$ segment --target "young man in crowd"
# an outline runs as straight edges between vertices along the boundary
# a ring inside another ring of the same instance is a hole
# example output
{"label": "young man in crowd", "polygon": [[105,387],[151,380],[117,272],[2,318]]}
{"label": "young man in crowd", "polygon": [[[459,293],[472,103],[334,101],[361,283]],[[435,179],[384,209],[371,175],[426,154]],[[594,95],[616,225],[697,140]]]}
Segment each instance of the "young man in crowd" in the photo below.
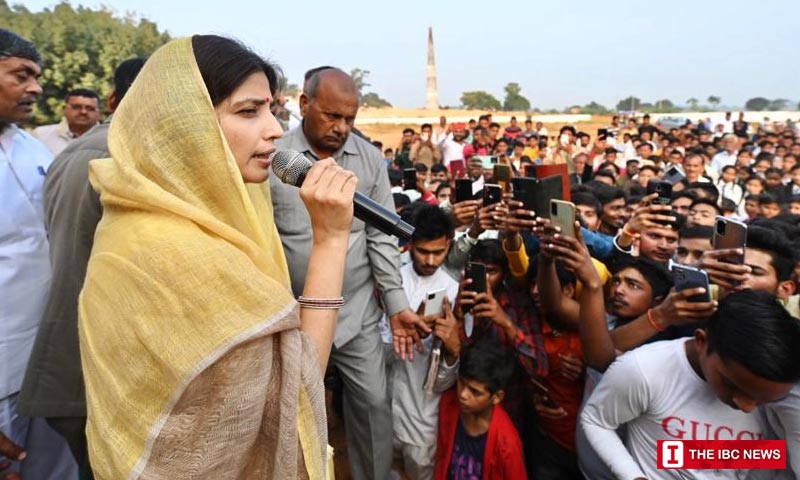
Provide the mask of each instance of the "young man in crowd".
{"label": "young man in crowd", "polygon": [[[394,441],[395,455],[400,457],[406,475],[413,480],[433,479],[435,463],[435,450],[430,447],[435,444],[440,393],[453,385],[456,379],[461,343],[458,327],[449,305],[441,312],[435,312],[432,317],[425,317],[434,333],[423,340],[423,353],[414,356],[413,360],[392,362],[390,378],[394,424]],[[454,301],[458,292],[458,283],[440,268],[446,259],[451,246],[454,233],[453,221],[449,214],[436,206],[424,205],[415,210],[413,223],[415,228],[409,247],[411,262],[400,269],[404,289],[410,308],[417,310],[421,316],[425,313],[425,304],[430,293],[444,289],[448,300]],[[432,358],[432,350],[437,339],[441,342],[441,357],[433,360],[438,362],[438,370],[432,390],[426,392],[423,388]],[[384,342],[391,333],[385,327]]]}
{"label": "young man in crowd", "polygon": [[99,95],[94,91],[83,88],[70,90],[64,101],[63,118],[59,124],[45,125],[35,128],[31,134],[45,144],[54,156],[62,152],[71,142],[84,134],[101,121],[101,103]]}
{"label": "young man in crowd", "polygon": [[405,128],[402,133],[401,142],[395,151],[394,165],[401,171],[409,168],[413,168],[413,163],[410,157],[412,144],[414,143],[415,137],[415,131],[410,128]]}
{"label": "young man in crowd", "polygon": [[600,225],[600,220],[603,209],[601,204],[595,195],[588,191],[576,191],[571,194],[571,201],[575,204],[577,213],[584,226],[591,231],[597,231]]}
{"label": "young man in crowd", "polygon": [[505,395],[505,389],[511,379],[514,370],[513,363],[506,351],[488,339],[463,347],[460,360],[457,388],[443,394],[440,408],[436,454],[435,480],[470,480],[474,479],[527,480],[521,442],[516,429],[501,404]]}
{"label": "young man in crowd", "polygon": [[[694,337],[656,343],[639,348],[623,356],[608,369],[583,410],[581,422],[590,444],[619,479],[708,478],[704,472],[688,470],[658,470],[656,466],[657,440],[676,440],[766,439],[769,432],[764,417],[754,410],[760,405],[782,400],[800,379],[800,323],[775,301],[775,297],[764,292],[744,291],[731,294],[723,300],[705,329],[697,329]],[[716,470],[716,478],[740,479],[740,472],[733,470]],[[624,444],[616,430],[624,425],[628,428]],[[689,428],[700,424],[703,428]]]}
{"label": "young man in crowd", "polygon": [[687,226],[701,225],[702,226],[713,226],[715,223],[715,218],[723,213],[717,203],[707,198],[698,198],[690,204],[689,214],[686,223]]}
{"label": "young man in crowd", "polygon": [[600,218],[599,232],[609,235],[614,236],[625,223],[625,214],[626,200],[624,191],[621,189],[604,185],[597,185],[593,190],[602,206],[602,212]]}
{"label": "young man in crowd", "polygon": [[713,226],[702,226],[698,225],[684,227],[679,233],[679,241],[675,259],[677,263],[694,267],[698,265],[703,253],[712,249]]}

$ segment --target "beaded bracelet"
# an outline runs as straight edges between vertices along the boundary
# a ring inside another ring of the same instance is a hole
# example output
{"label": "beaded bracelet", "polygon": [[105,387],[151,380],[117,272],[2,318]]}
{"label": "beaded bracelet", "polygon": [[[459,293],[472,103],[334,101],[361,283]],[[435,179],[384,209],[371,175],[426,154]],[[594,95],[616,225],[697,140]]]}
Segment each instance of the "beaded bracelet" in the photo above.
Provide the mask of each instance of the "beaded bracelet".
{"label": "beaded bracelet", "polygon": [[297,300],[299,304],[302,308],[315,309],[338,309],[344,306],[345,302],[344,297],[333,298],[329,299],[315,298],[300,296]]}
{"label": "beaded bracelet", "polygon": [[648,321],[653,328],[657,331],[661,332],[665,330],[666,328],[655,321],[652,315],[653,309],[651,308],[647,311],[647,315]]}

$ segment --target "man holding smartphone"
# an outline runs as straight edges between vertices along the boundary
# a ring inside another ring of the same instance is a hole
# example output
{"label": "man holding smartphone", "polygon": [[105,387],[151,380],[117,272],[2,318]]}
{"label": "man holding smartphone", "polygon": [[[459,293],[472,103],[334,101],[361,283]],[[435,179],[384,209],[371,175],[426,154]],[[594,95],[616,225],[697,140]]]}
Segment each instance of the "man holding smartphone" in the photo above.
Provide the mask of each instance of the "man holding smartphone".
{"label": "man holding smartphone", "polygon": [[[404,290],[410,307],[417,310],[429,324],[434,333],[423,339],[424,352],[405,362],[392,362],[389,375],[394,423],[394,442],[395,455],[402,457],[403,470],[410,479],[433,479],[435,464],[435,449],[430,446],[436,444],[437,423],[440,393],[454,384],[457,378],[460,347],[459,329],[446,299],[442,310],[434,312],[426,306],[426,302],[437,300],[437,292],[445,291],[445,298],[454,301],[458,292],[458,283],[441,268],[448,255],[454,234],[454,225],[452,217],[438,206],[426,205],[419,208],[412,220],[415,230],[409,245],[409,250],[412,261],[400,269]],[[430,363],[438,360],[438,370],[431,394],[423,389]],[[391,334],[387,324],[382,324],[382,334],[391,352]],[[441,357],[437,359],[431,355],[437,341],[441,341]]]}

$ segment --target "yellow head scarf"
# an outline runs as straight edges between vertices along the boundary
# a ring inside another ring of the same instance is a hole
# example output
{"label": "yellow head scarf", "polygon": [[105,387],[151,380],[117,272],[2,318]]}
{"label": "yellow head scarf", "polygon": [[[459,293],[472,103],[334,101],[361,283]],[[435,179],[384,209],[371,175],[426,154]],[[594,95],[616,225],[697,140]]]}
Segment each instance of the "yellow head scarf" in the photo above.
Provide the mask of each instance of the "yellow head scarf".
{"label": "yellow head scarf", "polygon": [[81,353],[87,391],[89,452],[98,479],[170,477],[235,478],[319,478],[323,473],[322,446],[326,444],[322,388],[315,351],[309,341],[299,334],[297,311],[289,287],[288,270],[274,223],[267,188],[245,184],[223,135],[194,57],[191,38],[172,41],[151,56],[116,112],[108,135],[112,159],[94,160],[90,167],[90,179],[104,206],[79,306]]}

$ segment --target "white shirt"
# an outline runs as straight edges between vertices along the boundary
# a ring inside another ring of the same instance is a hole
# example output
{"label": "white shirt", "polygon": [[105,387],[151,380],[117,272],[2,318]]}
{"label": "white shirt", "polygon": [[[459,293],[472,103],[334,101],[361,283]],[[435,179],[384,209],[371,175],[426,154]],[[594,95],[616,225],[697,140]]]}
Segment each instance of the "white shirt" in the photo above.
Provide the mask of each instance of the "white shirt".
{"label": "white shirt", "polygon": [[[657,440],[747,440],[767,438],[767,423],[758,411],[749,414],[733,408],[719,400],[712,389],[692,368],[685,352],[686,338],[646,345],[628,352],[616,360],[608,369],[582,412],[581,423],[592,446],[620,480],[630,480],[641,477],[651,479],[747,479],[750,472],[742,470],[656,470]],[[622,425],[627,425],[627,438],[624,445],[615,430]]]}
{"label": "white shirt", "polygon": [[731,200],[738,206],[742,202],[744,194],[742,187],[734,182],[726,183],[721,179],[715,184],[720,192],[720,203],[721,205],[722,199],[727,198]]}
{"label": "white shirt", "polygon": [[43,188],[45,174],[54,157],[43,144],[13,124],[0,133],[0,228],[0,400],[19,391],[30,354],[49,292],[51,274],[47,237],[44,225]]}
{"label": "white shirt", "polygon": [[[413,360],[393,362],[391,377],[392,387],[392,407],[394,419],[394,436],[400,442],[421,447],[435,447],[437,439],[437,427],[440,393],[454,384],[457,376],[458,362],[448,367],[443,352],[433,393],[426,392],[423,388],[430,360],[434,336],[430,335],[423,340],[423,354],[416,353]],[[430,292],[444,288],[452,306],[457,295],[459,284],[440,267],[433,275],[425,277],[420,276],[414,271],[413,262],[401,267],[401,276],[410,308],[415,311]]]}
{"label": "white shirt", "polygon": [[438,141],[438,145],[442,152],[443,164],[447,167],[451,161],[455,160],[464,159],[463,151],[467,143],[465,142],[458,142],[453,139],[453,134],[451,133],[446,136],[442,136]]}
{"label": "white shirt", "polygon": [[711,164],[711,168],[717,173],[721,174],[722,169],[726,166],[731,165],[735,165],[737,159],[738,151],[734,151],[733,153],[729,153],[727,150],[723,150],[717,153],[712,159]]}
{"label": "white shirt", "polygon": [[53,156],[59,155],[77,136],[70,131],[65,117],[60,123],[41,126],[36,128],[31,132],[33,136],[42,142],[52,152]]}

